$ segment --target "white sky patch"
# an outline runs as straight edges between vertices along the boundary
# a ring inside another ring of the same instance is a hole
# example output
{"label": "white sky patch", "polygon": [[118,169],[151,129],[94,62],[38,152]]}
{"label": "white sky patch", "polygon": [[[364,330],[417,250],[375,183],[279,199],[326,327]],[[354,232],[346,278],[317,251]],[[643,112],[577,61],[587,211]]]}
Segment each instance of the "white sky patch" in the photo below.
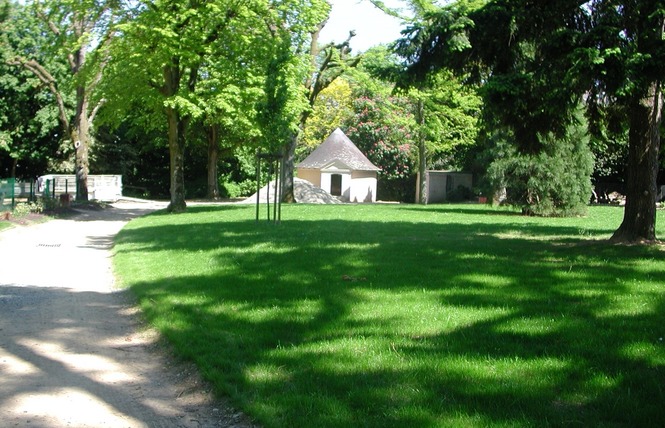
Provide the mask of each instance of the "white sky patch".
{"label": "white sky patch", "polygon": [[[400,32],[403,28],[400,20],[386,14],[374,6],[367,0],[329,0],[332,5],[330,17],[320,36],[320,42],[324,44],[330,42],[340,43],[347,39],[350,30],[355,30],[356,35],[351,41],[351,47],[354,53],[363,52],[375,45],[391,43],[401,37]],[[383,0],[387,7],[405,9],[408,5],[402,0]]]}

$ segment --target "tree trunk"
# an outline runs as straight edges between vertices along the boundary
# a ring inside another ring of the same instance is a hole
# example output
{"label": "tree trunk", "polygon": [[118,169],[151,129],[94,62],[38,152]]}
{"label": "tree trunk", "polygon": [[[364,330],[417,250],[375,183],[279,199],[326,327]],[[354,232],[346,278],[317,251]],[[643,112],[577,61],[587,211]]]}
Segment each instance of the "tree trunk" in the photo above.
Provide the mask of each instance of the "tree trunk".
{"label": "tree trunk", "polygon": [[416,119],[418,126],[418,150],[419,160],[418,195],[417,193],[418,203],[426,205],[428,202],[427,179],[427,154],[425,137],[424,132],[424,102],[419,99],[416,106]]}
{"label": "tree trunk", "polygon": [[70,134],[75,151],[75,161],[77,188],[76,199],[80,201],[88,201],[89,197],[88,187],[89,161],[90,126],[87,115],[88,109],[88,98],[84,87],[80,86],[77,89],[77,108]]}
{"label": "tree trunk", "polygon": [[284,170],[282,173],[283,180],[282,187],[282,202],[289,203],[295,203],[294,183],[295,163],[295,153],[298,142],[298,132],[294,132],[284,150],[284,159],[283,166]]}
{"label": "tree trunk", "polygon": [[[186,130],[189,119],[182,116],[176,107],[166,107],[165,109],[168,125],[168,135],[170,162],[170,202],[166,211],[173,213],[180,213],[186,211],[184,171],[184,156],[186,141]],[[160,90],[162,94],[167,99],[177,94],[180,88],[181,76],[180,58],[175,56],[171,59],[171,63],[165,65],[163,69],[164,84]]]}
{"label": "tree trunk", "polygon": [[611,238],[611,242],[626,243],[655,242],[657,180],[660,137],[659,127],[661,122],[663,97],[660,82],[653,82],[650,86],[647,95],[633,102],[630,111],[629,152],[627,174],[626,203],[623,222]]}
{"label": "tree trunk", "polygon": [[186,211],[184,176],[185,133],[187,124],[187,119],[181,118],[177,110],[173,108],[167,108],[166,112],[168,123],[168,130],[170,161],[170,203],[167,209],[168,212],[179,213]]}
{"label": "tree trunk", "polygon": [[207,195],[208,199],[216,200],[220,199],[220,195],[218,173],[219,145],[219,125],[211,125],[208,130],[208,176]]}

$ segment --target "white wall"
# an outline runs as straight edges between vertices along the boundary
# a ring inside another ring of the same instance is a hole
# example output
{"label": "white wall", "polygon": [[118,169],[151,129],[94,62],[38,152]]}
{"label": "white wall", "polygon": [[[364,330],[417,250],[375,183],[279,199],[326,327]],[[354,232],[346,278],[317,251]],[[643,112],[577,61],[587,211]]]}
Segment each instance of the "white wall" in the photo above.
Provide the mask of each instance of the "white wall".
{"label": "white wall", "polygon": [[352,171],[330,168],[322,171],[320,170],[299,168],[297,174],[298,178],[306,180],[326,191],[331,193],[331,176],[338,173],[342,178],[341,189],[341,199],[346,202],[376,202],[377,184],[377,173],[373,171]]}
{"label": "white wall", "polygon": [[[87,185],[88,185],[89,198],[104,201],[114,201],[122,197],[122,175],[88,175]],[[49,191],[52,191],[53,181],[55,181],[55,195],[66,193],[73,195],[76,193],[76,176],[69,174],[50,174],[39,177],[38,184],[35,191],[40,194],[45,191],[46,180],[50,182]]]}
{"label": "white wall", "polygon": [[372,171],[354,171],[352,174],[352,181],[349,201],[354,202],[376,202],[377,184],[377,173]]}
{"label": "white wall", "polygon": [[321,176],[321,183],[320,187],[324,190],[331,193],[331,179],[332,175],[341,175],[342,179],[341,188],[341,199],[344,201],[349,201],[350,196],[351,180],[351,175],[348,171],[334,170],[329,170],[327,171],[321,171],[320,178]]}
{"label": "white wall", "polygon": [[[448,193],[457,189],[458,186],[463,186],[472,189],[473,183],[473,175],[470,173],[446,171],[427,171],[426,179],[427,181],[427,203],[440,203],[448,200]],[[416,202],[418,202],[419,187],[419,173],[416,182]]]}

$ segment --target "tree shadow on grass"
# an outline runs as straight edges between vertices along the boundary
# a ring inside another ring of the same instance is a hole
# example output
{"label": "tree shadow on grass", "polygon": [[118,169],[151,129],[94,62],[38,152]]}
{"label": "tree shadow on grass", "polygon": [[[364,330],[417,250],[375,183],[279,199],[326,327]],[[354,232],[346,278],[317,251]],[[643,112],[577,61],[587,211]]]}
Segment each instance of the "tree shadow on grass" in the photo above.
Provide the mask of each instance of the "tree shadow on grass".
{"label": "tree shadow on grass", "polygon": [[[525,426],[600,425],[629,426],[658,426],[665,418],[665,345],[661,340],[665,298],[656,284],[665,284],[664,265],[644,261],[663,261],[663,251],[646,247],[613,247],[581,240],[578,228],[512,223],[412,223],[397,221],[289,220],[277,228],[243,221],[181,225],[162,225],[121,232],[120,240],[149,252],[204,253],[207,260],[198,274],[166,274],[162,280],[129,284],[139,297],[149,318],[156,320],[185,357],[195,360],[220,393],[229,395],[268,426],[310,425],[329,426],[519,425]],[[131,250],[119,250],[118,256],[132,258]]]}
{"label": "tree shadow on grass", "polygon": [[470,204],[466,205],[460,204],[435,204],[426,206],[418,205],[400,205],[398,210],[403,210],[415,212],[425,212],[445,214],[446,213],[452,213],[470,215],[479,215],[502,216],[508,217],[523,216],[523,214],[515,209],[502,207],[495,207],[483,204]]}

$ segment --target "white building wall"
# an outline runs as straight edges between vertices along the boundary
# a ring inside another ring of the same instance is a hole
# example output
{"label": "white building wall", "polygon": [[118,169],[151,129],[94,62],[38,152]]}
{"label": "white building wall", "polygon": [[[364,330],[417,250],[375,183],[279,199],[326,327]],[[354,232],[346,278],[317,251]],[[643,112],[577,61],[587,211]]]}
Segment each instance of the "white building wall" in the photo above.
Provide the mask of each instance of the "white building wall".
{"label": "white building wall", "polygon": [[320,172],[320,188],[328,192],[332,191],[331,190],[331,175],[333,174]]}
{"label": "white building wall", "polygon": [[352,181],[349,201],[354,202],[376,202],[377,184],[376,172],[370,171],[354,171],[352,174]]}
{"label": "white building wall", "polygon": [[326,191],[332,194],[331,183],[331,177],[336,174],[341,175],[342,179],[341,188],[341,199],[346,202],[356,202],[360,203],[367,202],[376,202],[377,186],[377,173],[373,171],[353,171],[337,169],[333,166],[325,170],[321,170],[298,168],[297,177],[306,180]]}
{"label": "white building wall", "polygon": [[324,190],[332,194],[331,182],[333,175],[341,175],[342,179],[341,186],[341,199],[348,202],[351,195],[351,175],[348,171],[336,170],[328,170],[326,171],[321,171],[320,176],[320,187]]}

